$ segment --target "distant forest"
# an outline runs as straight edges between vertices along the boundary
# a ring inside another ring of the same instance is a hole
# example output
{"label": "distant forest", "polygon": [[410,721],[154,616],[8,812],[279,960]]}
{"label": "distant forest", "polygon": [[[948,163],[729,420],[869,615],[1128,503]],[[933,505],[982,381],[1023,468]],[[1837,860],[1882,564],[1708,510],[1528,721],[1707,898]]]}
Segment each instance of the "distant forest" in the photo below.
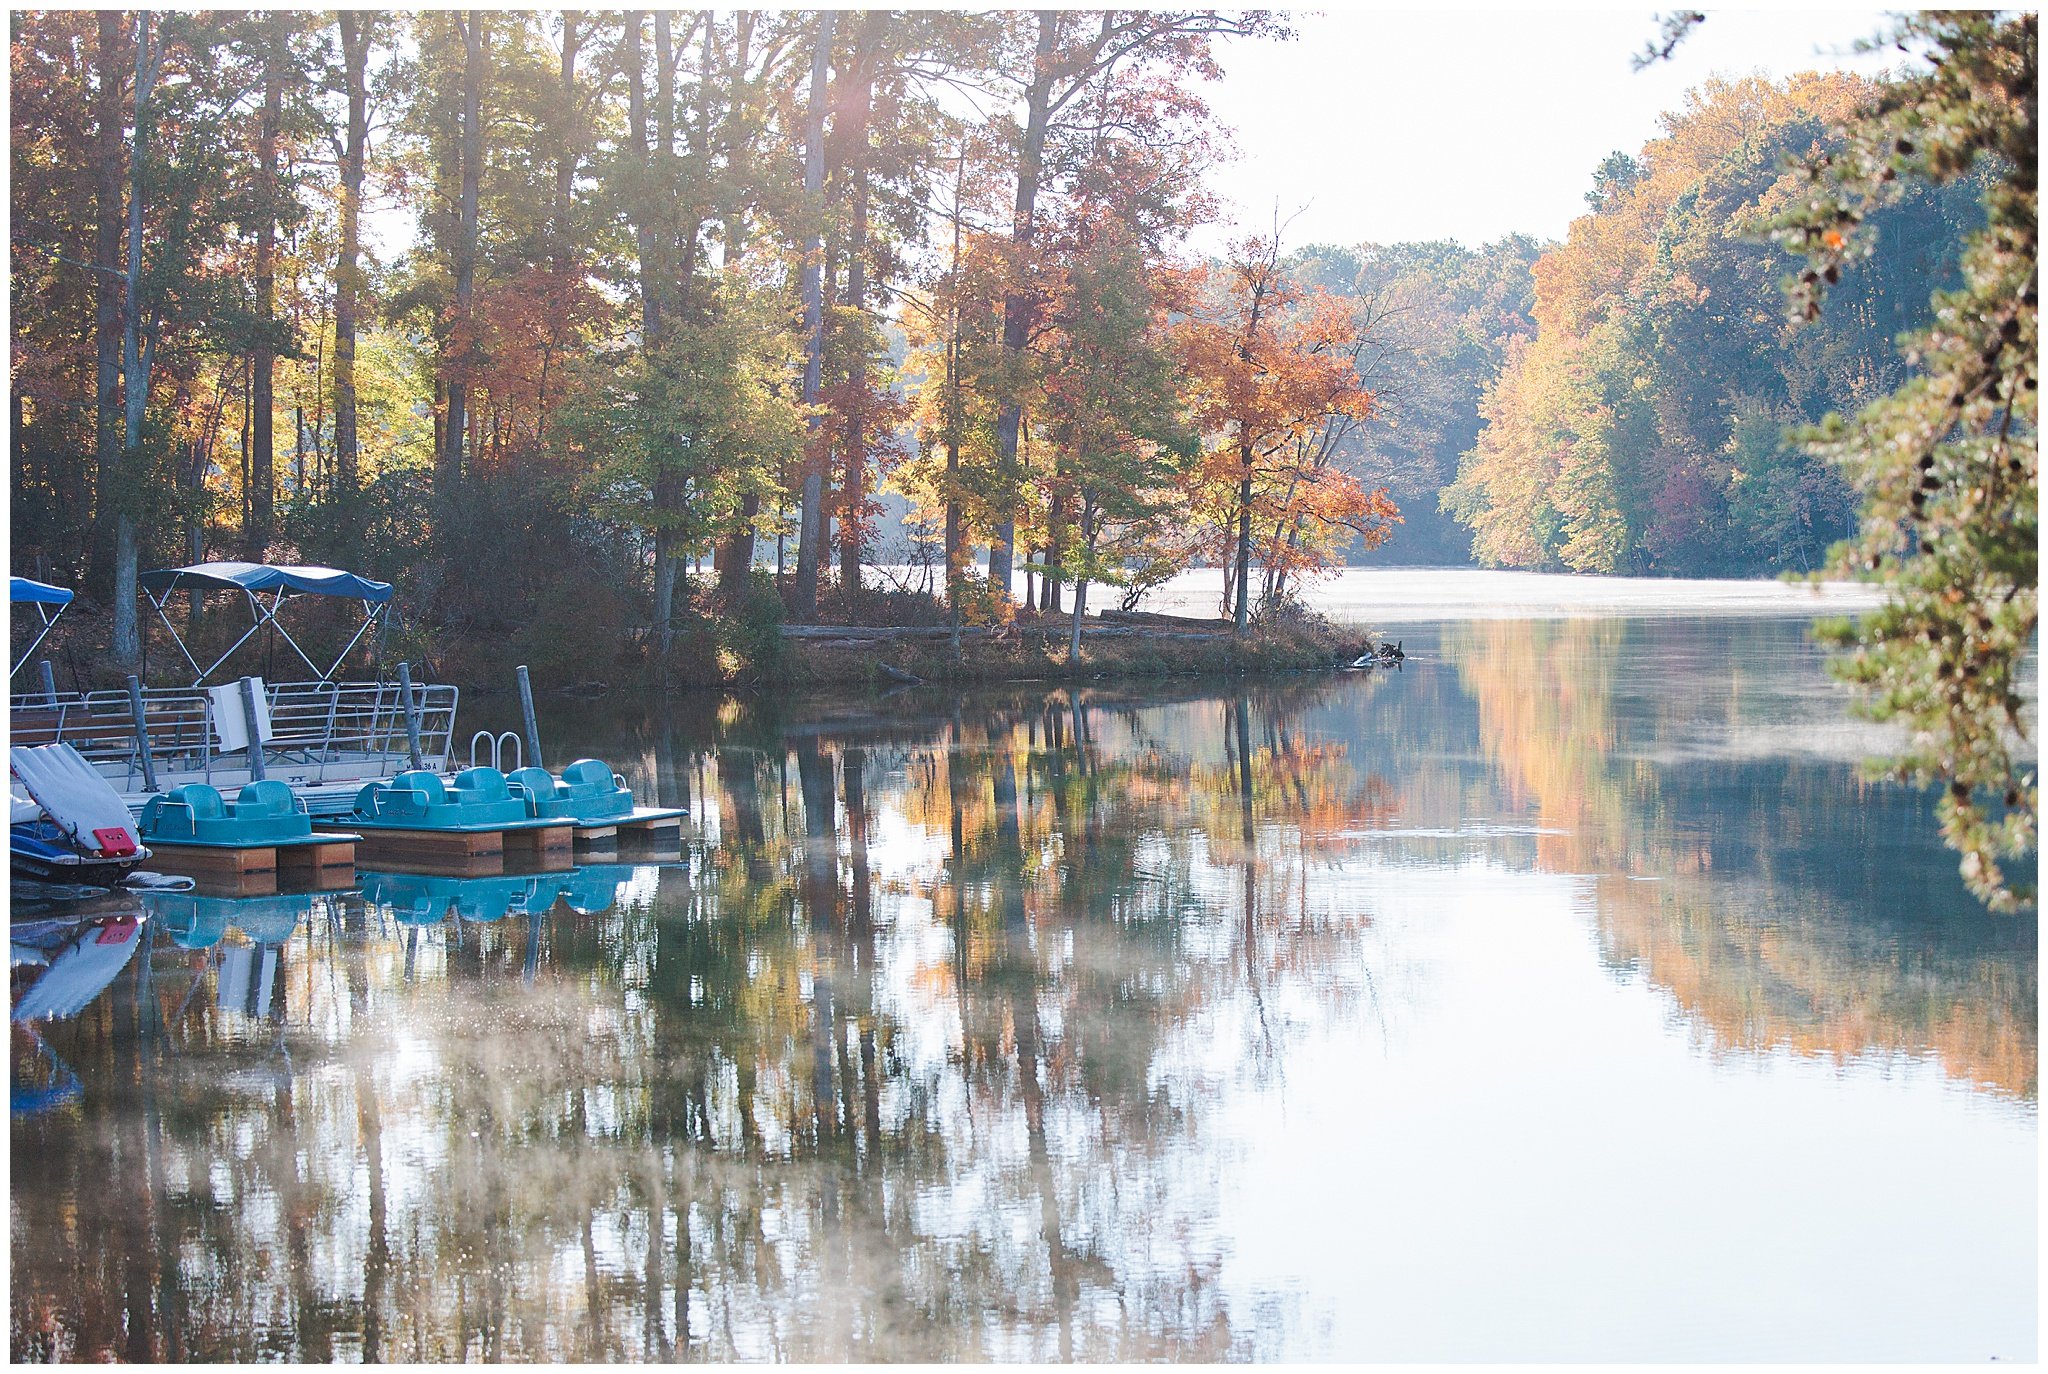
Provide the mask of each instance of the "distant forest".
{"label": "distant forest", "polygon": [[1854,494],[1787,429],[1864,403],[1905,375],[1893,340],[1919,323],[1981,213],[1974,183],[1911,192],[1875,223],[1876,247],[1814,323],[1790,324],[1781,285],[1798,264],[1765,231],[1803,184],[1799,167],[1877,87],[1845,74],[1708,82],[1648,145],[1589,168],[1588,210],[1564,241],[1293,247],[1253,236],[1212,262],[1188,253],[1187,233],[1218,214],[1202,183],[1222,134],[1196,93],[1236,43],[1287,41],[1281,17],[1221,12],[344,12],[11,15],[13,563],[114,606],[113,658],[129,659],[134,568],[224,556],[331,562],[401,581],[420,619],[465,633],[518,635],[566,662],[613,651],[622,628],[667,649],[677,625],[776,565],[789,614],[811,618],[875,564],[920,556],[974,618],[1006,614],[991,584],[1053,610],[1089,583],[1126,596],[1192,562],[1223,566],[1240,616],[1333,562],[1463,563],[1590,572],[1745,575],[1814,568],[1855,523]]}

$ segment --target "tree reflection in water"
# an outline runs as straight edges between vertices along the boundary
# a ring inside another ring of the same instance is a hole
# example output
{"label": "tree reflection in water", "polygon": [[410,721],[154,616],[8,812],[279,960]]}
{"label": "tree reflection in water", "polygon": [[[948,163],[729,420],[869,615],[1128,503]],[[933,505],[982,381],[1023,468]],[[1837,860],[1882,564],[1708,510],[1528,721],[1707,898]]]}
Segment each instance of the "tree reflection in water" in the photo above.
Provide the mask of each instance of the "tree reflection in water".
{"label": "tree reflection in water", "polygon": [[[1445,647],[1478,708],[1480,738],[1503,793],[1542,824],[1536,863],[1551,872],[1595,875],[1602,946],[1617,968],[1638,969],[1670,992],[1695,1034],[1719,1050],[1785,1050],[1841,1060],[1932,1055],[1949,1075],[2032,1102],[2037,1095],[2035,920],[1989,917],[1968,900],[1931,832],[1927,799],[1897,788],[1861,783],[1851,763],[1881,743],[1831,720],[1832,693],[1809,713],[1798,701],[1805,662],[1798,623],[1761,622],[1714,636],[1712,653],[1677,658],[1651,627],[1626,621],[1468,622],[1449,631]],[[1791,753],[1782,742],[1805,726],[1809,750]]]}
{"label": "tree reflection in water", "polygon": [[[1771,755],[1671,762],[1654,756],[1699,721],[1660,717],[1626,687],[1627,629],[1499,623],[1449,631],[1441,662],[1401,674],[1131,695],[1086,689],[830,707],[785,720],[771,702],[584,727],[637,787],[694,805],[685,866],[620,870],[608,904],[564,896],[538,915],[417,911],[355,897],[311,899],[289,934],[229,926],[207,943],[151,920],[151,946],[84,1015],[39,1030],[84,1083],[78,1101],[14,1121],[13,1351],[18,1359],[1223,1359],[1273,1353],[1289,1319],[1286,1293],[1230,1298],[1217,1181],[1228,1165],[1225,1087],[1280,1083],[1295,1038],[1337,1026],[1373,1045],[1389,988],[1372,940],[1367,858],[1443,864],[1475,850],[1524,869],[1596,875],[1593,915],[1607,959],[1667,990],[1696,1034],[1725,1050],[1933,1056],[1950,1074],[2031,1100],[2034,1090],[2032,936],[1960,929],[1934,895],[1901,912],[1873,847],[1891,844],[1914,800],[1877,788],[1837,807],[1848,765]],[[227,953],[275,952],[269,1001],[224,996]],[[1524,822],[1504,839],[1474,820]]]}

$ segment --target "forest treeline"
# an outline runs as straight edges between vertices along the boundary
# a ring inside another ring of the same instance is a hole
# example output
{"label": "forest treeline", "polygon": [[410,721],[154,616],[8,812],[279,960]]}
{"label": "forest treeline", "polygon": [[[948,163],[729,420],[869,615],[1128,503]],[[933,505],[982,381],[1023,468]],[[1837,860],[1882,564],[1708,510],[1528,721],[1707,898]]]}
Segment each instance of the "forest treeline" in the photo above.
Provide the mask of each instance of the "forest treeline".
{"label": "forest treeline", "polygon": [[[619,627],[639,627],[664,652],[703,595],[745,601],[772,543],[790,615],[815,618],[821,596],[855,602],[884,487],[906,494],[957,615],[1000,619],[1014,594],[1079,618],[1089,582],[1143,585],[1198,557],[1228,566],[1238,623],[1342,545],[1384,537],[1396,507],[1337,459],[1373,407],[1359,364],[1377,345],[1370,302],[1304,285],[1285,271],[1277,237],[1245,239],[1222,261],[1192,261],[1184,238],[1217,212],[1200,179],[1224,140],[1198,95],[1226,40],[1284,40],[1285,24],[1261,12],[274,12],[20,12],[12,18],[15,562],[112,600],[114,660],[133,659],[135,566],[224,555],[331,562],[403,581],[415,617],[459,634],[517,634],[564,662],[615,652]],[[717,577],[694,583],[682,570],[709,557]]]}
{"label": "forest treeline", "polygon": [[1911,371],[1895,340],[1929,320],[1931,291],[1955,285],[1964,237],[1983,224],[1981,176],[1914,188],[1870,219],[1871,255],[1835,287],[1827,310],[1811,321],[1789,315],[1783,286],[1799,263],[1768,237],[1773,220],[1809,191],[1808,160],[1830,156],[1846,120],[1878,100],[1878,82],[1837,73],[1707,81],[1639,152],[1612,154],[1595,173],[1589,212],[1534,264],[1533,334],[1513,341],[1481,404],[1482,426],[1442,504],[1471,529],[1475,559],[1489,565],[1598,573],[1748,575],[1820,569],[1830,546],[1856,532],[1860,503],[1845,474],[1799,440],[1798,429],[1834,412],[1852,412],[1898,387]]}
{"label": "forest treeline", "polygon": [[[1079,616],[1090,582],[1134,592],[1196,561],[1225,568],[1227,610],[1242,621],[1319,567],[1385,549],[1393,561],[1684,575],[1811,570],[1856,524],[1858,501],[1842,474],[1787,431],[1891,391],[1908,372],[1893,340],[1928,317],[1929,286],[1953,281],[1962,238],[1981,222],[1981,175],[1916,188],[1872,217],[1875,248],[1815,322],[1789,322],[1781,285],[1796,263],[1766,230],[1882,83],[1842,74],[1709,81],[1645,148],[1607,158],[1567,239],[1282,248],[1279,225],[1206,262],[1187,251],[1187,234],[1218,215],[1201,176],[1228,142],[1198,96],[1230,42],[1284,40],[1280,17],[1232,12],[220,12],[148,15],[60,11],[12,16],[14,563],[133,610],[134,567],[226,556],[337,563],[401,581],[414,618],[455,634],[510,636],[565,664],[614,655],[626,627],[660,651],[703,605],[759,595],[746,570],[772,564],[792,616],[856,614],[862,566],[925,556],[961,617],[999,620],[1013,599]],[[877,539],[884,492],[904,498],[910,547]],[[132,657],[134,625],[115,623],[114,658]]]}

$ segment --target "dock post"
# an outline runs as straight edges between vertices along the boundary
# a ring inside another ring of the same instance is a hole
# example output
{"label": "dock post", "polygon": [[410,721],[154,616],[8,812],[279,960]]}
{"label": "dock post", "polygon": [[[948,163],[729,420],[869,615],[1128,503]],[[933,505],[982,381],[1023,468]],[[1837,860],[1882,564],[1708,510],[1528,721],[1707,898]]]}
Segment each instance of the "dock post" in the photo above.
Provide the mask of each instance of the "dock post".
{"label": "dock post", "polygon": [[46,701],[53,706],[57,704],[58,697],[52,664],[47,658],[38,662],[40,682]]}
{"label": "dock post", "polygon": [[244,717],[248,736],[248,759],[252,780],[260,781],[266,778],[260,729],[260,719],[256,702],[254,677],[244,676],[240,681]]}
{"label": "dock post", "polygon": [[538,733],[532,691],[527,666],[522,664],[517,667],[516,672],[522,711],[526,746],[531,759],[531,766],[544,767]]}
{"label": "dock post", "polygon": [[417,707],[414,696],[414,687],[408,662],[401,661],[397,668],[402,695],[410,765],[415,771],[424,767]]}
{"label": "dock post", "polygon": [[[158,790],[150,744],[146,726],[142,690],[138,676],[131,674],[126,677],[132,724],[145,790],[153,794]],[[44,670],[47,674],[50,668],[45,660]]]}

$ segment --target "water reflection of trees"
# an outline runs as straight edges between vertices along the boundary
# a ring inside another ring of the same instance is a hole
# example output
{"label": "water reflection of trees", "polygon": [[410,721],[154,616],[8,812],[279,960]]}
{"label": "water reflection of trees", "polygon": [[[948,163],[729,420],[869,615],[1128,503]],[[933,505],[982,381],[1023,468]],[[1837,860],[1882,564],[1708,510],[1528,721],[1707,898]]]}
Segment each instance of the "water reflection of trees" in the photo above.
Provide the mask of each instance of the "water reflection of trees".
{"label": "water reflection of trees", "polygon": [[[260,921],[203,939],[152,919],[153,944],[84,1015],[41,1031],[83,1083],[78,1099],[14,1122],[13,1352],[20,1358],[1225,1358],[1267,1353],[1271,1315],[1223,1299],[1215,1174],[1225,1082],[1278,1082],[1294,1035],[1370,1010],[1363,885],[1384,857],[1595,875],[1601,949],[1622,977],[1640,969],[1714,1045],[1855,1056],[1933,1053],[1949,1074],[2030,1099],[2035,1091],[2033,927],[1979,917],[1903,793],[1856,787],[1847,763],[1693,750],[1698,736],[1759,723],[1709,715],[1734,694],[1654,679],[1670,632],[1607,622],[1500,623],[1448,633],[1441,659],[1401,675],[1130,698],[1099,690],[903,697],[787,714],[771,700],[617,726],[616,760],[637,786],[694,807],[687,868],[638,871],[609,908],[475,921],[324,897],[284,931]],[[221,995],[228,951],[261,946],[276,965],[268,999]],[[1777,652],[1765,629],[1723,659],[1695,653],[1685,672]]]}
{"label": "water reflection of trees", "polygon": [[[1657,621],[1473,621],[1447,629],[1443,646],[1476,706],[1478,732],[1505,805],[1537,820],[1536,863],[1547,871],[1597,875],[1597,908],[1604,953],[1619,969],[1638,969],[1670,993],[1703,1040],[1736,1051],[1781,1048],[1848,1061],[1871,1056],[1933,1055],[1949,1075],[2031,1100],[2037,1095],[2036,967],[2033,919],[1987,917],[1968,897],[1927,824],[1927,800],[1899,788],[1861,783],[1850,761],[1782,753],[1775,741],[1834,730],[1840,701],[1825,689],[1798,622],[1721,622],[1705,633]],[[1696,747],[1701,738],[1727,742],[1719,754]]]}
{"label": "water reflection of trees", "polygon": [[1262,1332],[1235,1324],[1220,1294],[1204,1089],[1213,1047],[1186,1043],[1269,981],[1342,1004],[1357,921],[1316,909],[1308,873],[1397,804],[1385,780],[1355,773],[1341,744],[1303,742],[1295,724],[1328,685],[1150,705],[1065,693],[785,729],[768,711],[731,715],[708,759],[672,746],[653,764],[698,807],[689,871],[665,870],[608,911],[420,925],[352,897],[322,903],[280,944],[275,997],[255,1013],[221,1004],[219,955],[159,941],[88,1015],[54,1030],[87,1086],[81,1102],[15,1126],[15,1355],[148,1358],[1218,1358],[1259,1353]]}

